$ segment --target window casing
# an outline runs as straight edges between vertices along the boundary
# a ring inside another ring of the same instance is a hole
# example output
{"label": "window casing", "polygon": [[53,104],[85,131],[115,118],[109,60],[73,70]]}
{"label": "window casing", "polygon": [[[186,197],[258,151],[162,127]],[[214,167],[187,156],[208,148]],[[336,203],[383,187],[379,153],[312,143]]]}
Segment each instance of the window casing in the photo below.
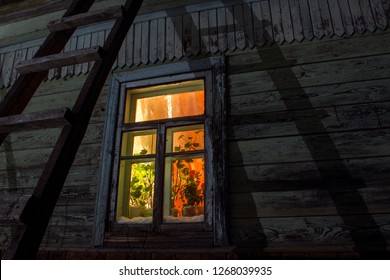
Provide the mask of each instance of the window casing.
{"label": "window casing", "polygon": [[[205,133],[205,100],[204,79],[197,79],[139,88],[138,82],[128,84],[125,94],[124,104],[120,104],[121,115],[118,119],[117,132],[117,150],[120,150],[119,161],[114,162],[114,171],[119,169],[118,186],[116,193],[116,217],[111,219],[113,223],[133,225],[143,225],[144,228],[150,225],[154,228],[160,228],[162,224],[187,223],[199,223],[204,222],[204,211],[207,182],[204,171],[208,164],[205,158],[205,136],[209,137],[210,132]],[[205,213],[213,211],[207,208]]]}
{"label": "window casing", "polygon": [[[226,154],[224,143],[225,136],[224,81],[224,59],[220,57],[201,61],[206,63],[185,62],[162,66],[158,72],[146,69],[138,70],[135,75],[117,75],[111,85],[111,92],[120,92],[117,96],[113,95],[108,102],[109,107],[105,132],[105,139],[102,151],[102,164],[97,197],[94,245],[102,246],[110,232],[123,232],[125,236],[132,232],[151,232],[164,234],[175,231],[190,232],[211,232],[213,246],[227,244],[224,211],[224,204],[226,200],[224,167]],[[140,170],[147,171],[153,175],[148,178],[149,188],[141,189],[133,179]],[[146,109],[147,103],[156,105],[153,113]],[[185,100],[190,104],[176,107]],[[180,100],[180,94],[191,96]],[[189,106],[196,100],[200,106]],[[140,206],[144,210],[139,211],[132,206]],[[163,106],[164,102],[170,102],[172,106]],[[150,188],[151,192],[143,191]],[[161,107],[169,108],[164,111]],[[184,186],[188,187],[185,193]]]}

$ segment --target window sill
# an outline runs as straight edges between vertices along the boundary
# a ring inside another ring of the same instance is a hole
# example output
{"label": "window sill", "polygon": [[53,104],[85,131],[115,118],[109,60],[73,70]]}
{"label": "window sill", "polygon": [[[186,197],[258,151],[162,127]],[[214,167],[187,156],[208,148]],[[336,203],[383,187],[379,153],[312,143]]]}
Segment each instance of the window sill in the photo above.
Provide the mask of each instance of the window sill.
{"label": "window sill", "polygon": [[173,229],[169,231],[165,230],[160,233],[136,231],[128,232],[114,232],[106,233],[103,247],[115,247],[138,248],[159,248],[163,249],[176,248],[213,248],[213,231],[183,231],[179,232]]}

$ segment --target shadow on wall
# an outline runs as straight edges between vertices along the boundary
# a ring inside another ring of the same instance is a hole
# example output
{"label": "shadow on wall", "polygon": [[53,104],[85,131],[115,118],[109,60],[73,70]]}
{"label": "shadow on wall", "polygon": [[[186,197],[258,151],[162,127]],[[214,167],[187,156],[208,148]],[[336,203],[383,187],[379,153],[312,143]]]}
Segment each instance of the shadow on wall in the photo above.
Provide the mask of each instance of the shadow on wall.
{"label": "shadow on wall", "polygon": [[[363,258],[388,258],[390,254],[386,249],[387,245],[386,239],[368,209],[358,190],[367,187],[363,180],[353,178],[345,165],[335,144],[323,125],[321,118],[324,114],[321,110],[314,108],[291,68],[291,62],[285,59],[279,46],[275,44],[265,52],[263,48],[257,47],[259,62],[266,65],[276,65],[285,67],[267,71],[287,110],[312,157],[321,179],[316,185],[316,190],[323,190],[328,192],[346,229],[349,233],[354,245],[354,250]],[[238,231],[238,236],[233,236],[233,240],[237,240],[238,247],[266,246],[266,239],[263,227],[260,223],[244,225],[249,228]],[[248,191],[246,199],[249,207],[256,218],[257,210],[252,195]],[[252,182],[245,175],[241,182],[248,186],[254,186],[269,185],[269,182]],[[236,174],[247,174],[242,159],[233,159],[243,168]],[[303,118],[298,110],[302,108],[307,108],[309,118]],[[232,148],[240,155],[240,147],[234,143]],[[358,220],[356,216],[350,215],[352,204],[354,212],[359,213]],[[328,152],[325,157],[335,159],[331,161],[324,161],[324,150]],[[271,23],[263,21],[258,23],[259,26],[271,25]],[[294,88],[294,91],[286,89],[286,80],[289,84],[288,88]],[[290,190],[294,190],[294,185],[288,182]],[[309,135],[313,133],[317,133],[316,138]],[[362,226],[357,229],[357,224]],[[260,21],[254,17],[254,21]],[[303,186],[299,184],[301,191]],[[311,245],[309,239],[307,245]]]}

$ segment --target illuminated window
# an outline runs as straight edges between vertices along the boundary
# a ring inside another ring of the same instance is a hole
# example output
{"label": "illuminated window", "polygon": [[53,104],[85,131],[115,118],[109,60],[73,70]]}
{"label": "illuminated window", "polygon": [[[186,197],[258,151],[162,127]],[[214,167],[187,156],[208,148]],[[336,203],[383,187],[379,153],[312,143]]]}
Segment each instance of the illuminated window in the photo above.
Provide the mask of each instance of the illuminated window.
{"label": "illuminated window", "polygon": [[[139,224],[153,224],[154,211],[162,207],[163,218],[162,223],[195,223],[204,222],[205,180],[205,130],[204,126],[205,104],[204,79],[193,80],[148,87],[131,89],[127,90],[122,126],[116,218],[120,223]],[[161,174],[162,180],[157,178],[155,174]]]}
{"label": "illuminated window", "polygon": [[108,97],[101,166],[97,197],[96,215],[94,227],[94,245],[99,246],[106,244],[140,248],[157,246],[161,248],[177,243],[175,247],[194,245],[220,246],[226,244],[225,201],[226,203],[225,164],[226,153],[225,142],[225,108],[224,57],[214,57],[205,59],[181,62],[138,69],[113,75]]}

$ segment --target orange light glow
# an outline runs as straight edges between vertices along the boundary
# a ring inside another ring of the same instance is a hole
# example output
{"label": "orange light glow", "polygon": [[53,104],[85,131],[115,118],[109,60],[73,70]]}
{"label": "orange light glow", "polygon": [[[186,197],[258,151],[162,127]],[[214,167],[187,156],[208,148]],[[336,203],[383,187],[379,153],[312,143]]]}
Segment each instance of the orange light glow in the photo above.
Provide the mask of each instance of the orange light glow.
{"label": "orange light glow", "polygon": [[204,84],[203,80],[193,80],[172,84],[162,85],[145,88],[135,89],[128,90],[127,107],[125,114],[125,122],[140,122],[175,118],[182,117],[203,115],[205,106],[204,91]]}
{"label": "orange light glow", "polygon": [[178,217],[182,217],[182,210],[184,206],[204,206],[204,162],[203,158],[196,158],[194,159],[178,160],[172,161],[172,165],[171,170],[172,174],[171,191],[172,208],[175,208],[179,210]]}
{"label": "orange light glow", "polygon": [[203,114],[204,95],[203,91],[196,91],[192,92],[186,92],[178,94],[149,97],[147,98],[138,99],[136,104],[136,108],[135,122],[139,122],[180,117],[189,116],[199,115]]}

